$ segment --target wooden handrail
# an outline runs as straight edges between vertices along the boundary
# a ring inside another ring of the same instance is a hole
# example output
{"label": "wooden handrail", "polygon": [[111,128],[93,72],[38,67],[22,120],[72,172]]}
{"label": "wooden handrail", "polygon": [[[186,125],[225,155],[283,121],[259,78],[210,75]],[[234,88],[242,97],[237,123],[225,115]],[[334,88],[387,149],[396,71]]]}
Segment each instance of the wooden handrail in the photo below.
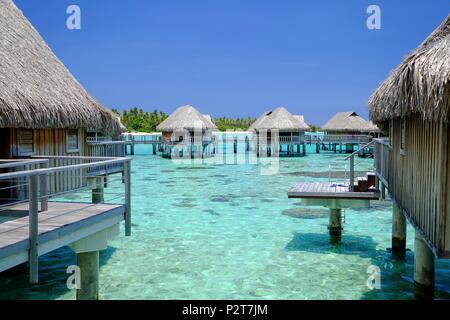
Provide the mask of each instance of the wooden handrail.
{"label": "wooden handrail", "polygon": [[351,158],[352,157],[353,157],[361,151],[370,146],[376,142],[375,138],[374,140],[373,140],[357,150],[357,151],[354,152],[350,155],[345,158],[345,161]]}
{"label": "wooden handrail", "polygon": [[[109,165],[114,164],[119,164],[126,163],[132,160],[128,158],[110,158],[107,160],[90,163],[87,163],[57,167],[30,170],[26,170],[18,172],[0,174],[0,180],[16,178],[24,177],[28,177],[34,175],[48,174],[53,173],[62,172],[70,170],[83,169],[93,167],[97,167]],[[70,157],[67,158],[70,159]]]}

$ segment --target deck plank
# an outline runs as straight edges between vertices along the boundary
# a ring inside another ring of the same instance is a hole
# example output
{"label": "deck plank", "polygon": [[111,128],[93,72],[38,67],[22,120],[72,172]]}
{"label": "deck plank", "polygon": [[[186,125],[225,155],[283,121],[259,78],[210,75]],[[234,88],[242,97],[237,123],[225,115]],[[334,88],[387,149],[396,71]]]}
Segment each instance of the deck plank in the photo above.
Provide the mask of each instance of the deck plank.
{"label": "deck plank", "polygon": [[375,200],[379,200],[379,192],[350,192],[348,187],[338,185],[338,186],[325,182],[304,182],[294,185],[288,192],[288,198],[327,198],[350,199],[356,199]]}
{"label": "deck plank", "polygon": [[[118,216],[123,219],[124,205],[98,204],[67,202],[49,202],[49,211],[39,213],[38,241],[41,245],[62,235],[85,228],[104,219],[108,219],[113,215]],[[5,222],[0,224],[0,260],[21,250],[26,250],[29,246],[29,217],[27,216]],[[18,210],[28,210],[28,205],[24,204],[11,207],[11,211]]]}

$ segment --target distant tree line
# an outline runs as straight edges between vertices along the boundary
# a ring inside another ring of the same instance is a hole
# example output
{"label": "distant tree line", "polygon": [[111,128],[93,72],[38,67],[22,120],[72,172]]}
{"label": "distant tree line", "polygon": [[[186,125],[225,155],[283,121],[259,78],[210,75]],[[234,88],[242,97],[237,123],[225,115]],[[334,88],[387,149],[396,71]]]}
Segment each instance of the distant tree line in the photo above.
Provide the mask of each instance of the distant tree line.
{"label": "distant tree line", "polygon": [[[112,109],[113,113],[120,117],[122,123],[130,132],[152,132],[156,131],[156,127],[168,117],[168,115],[161,111],[155,110],[151,112],[147,112],[140,108],[135,107],[121,112],[116,109]],[[256,119],[254,118],[241,118],[233,119],[222,117],[213,119],[218,129],[222,131],[231,130],[235,131],[240,130],[247,130]]]}
{"label": "distant tree line", "polygon": [[[161,111],[155,110],[151,112],[147,112],[140,108],[134,107],[129,110],[125,110],[121,113],[116,109],[112,109],[113,113],[120,117],[122,123],[129,131],[140,132],[152,132],[156,131],[156,127],[168,117],[168,115]],[[247,130],[256,119],[251,117],[234,119],[230,118],[221,117],[213,119],[214,122],[220,131],[224,131],[231,130],[236,131],[243,130]],[[311,131],[315,132],[321,129],[313,124],[309,124]]]}
{"label": "distant tree line", "polygon": [[315,132],[320,131],[320,127],[317,126],[313,124],[308,124],[309,128],[310,126],[310,131],[313,132]]}
{"label": "distant tree line", "polygon": [[156,127],[168,117],[168,115],[161,111],[155,110],[151,112],[147,112],[140,108],[133,107],[129,110],[125,110],[121,113],[116,109],[112,109],[113,112],[120,117],[122,123],[129,131],[140,132],[152,132],[156,131]]}
{"label": "distant tree line", "polygon": [[244,130],[244,131],[248,129],[253,123],[257,119],[248,117],[249,118],[240,118],[234,119],[222,117],[221,118],[217,118],[213,119],[214,122],[220,131],[224,131],[231,130],[235,131]]}

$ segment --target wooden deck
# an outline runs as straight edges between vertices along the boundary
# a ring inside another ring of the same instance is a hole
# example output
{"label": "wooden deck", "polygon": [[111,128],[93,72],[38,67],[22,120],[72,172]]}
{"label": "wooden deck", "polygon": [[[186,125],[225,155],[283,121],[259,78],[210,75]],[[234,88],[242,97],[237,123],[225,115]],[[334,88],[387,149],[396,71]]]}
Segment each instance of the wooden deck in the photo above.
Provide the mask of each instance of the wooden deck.
{"label": "wooden deck", "polygon": [[344,199],[367,200],[379,200],[379,192],[350,192],[348,186],[333,186],[333,184],[328,182],[304,182],[294,185],[288,192],[288,198],[299,198],[322,199]]}
{"label": "wooden deck", "polygon": [[[38,255],[40,256],[59,248],[114,226],[124,220],[125,211],[125,206],[121,205],[98,204],[67,202],[48,202],[48,211],[39,213],[38,248]],[[0,224],[0,272],[20,264],[28,261],[30,243],[29,238],[29,227],[28,204],[21,204],[13,207],[7,212],[1,215],[11,217],[12,220]]]}

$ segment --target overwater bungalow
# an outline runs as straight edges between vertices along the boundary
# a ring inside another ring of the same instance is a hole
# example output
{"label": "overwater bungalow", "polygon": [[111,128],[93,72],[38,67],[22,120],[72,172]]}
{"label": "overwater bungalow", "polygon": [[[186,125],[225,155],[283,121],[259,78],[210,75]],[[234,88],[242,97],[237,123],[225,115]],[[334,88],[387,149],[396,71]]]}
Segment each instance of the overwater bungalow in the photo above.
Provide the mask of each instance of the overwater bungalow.
{"label": "overwater bungalow", "polygon": [[393,222],[393,248],[401,252],[405,250],[406,229],[405,216],[415,228],[415,266],[414,279],[416,286],[432,294],[434,285],[434,256],[450,259],[450,199],[448,195],[450,191],[450,145],[448,141],[450,137],[449,125],[450,89],[450,14],[441,25],[391,73],[370,98],[369,104],[370,118],[375,123],[389,133],[389,139],[376,142],[375,165],[376,173],[381,182],[388,190],[394,203]]}
{"label": "overwater bungalow", "polygon": [[[351,153],[355,150],[355,146],[361,146],[370,142],[372,137],[376,137],[379,136],[380,132],[379,128],[369,121],[367,121],[361,117],[355,112],[338,112],[321,127],[321,130],[325,132],[325,135],[320,142],[322,146],[332,150],[342,152],[345,146],[345,152]],[[319,151],[319,145],[317,149]]]}
{"label": "overwater bungalow", "polygon": [[210,117],[202,114],[192,106],[188,105],[177,108],[166,120],[164,120],[156,129],[162,132],[162,156],[168,158],[203,158],[208,157],[212,154],[213,138],[212,131],[218,129]]}
{"label": "overwater bungalow", "polygon": [[[63,246],[69,245],[77,255],[78,263],[83,270],[80,281],[83,288],[77,291],[77,298],[98,298],[98,251],[106,248],[107,241],[117,233],[120,221],[126,220],[126,234],[130,235],[130,161],[124,158],[124,144],[120,141],[110,141],[123,130],[115,115],[87,92],[58,59],[31,24],[11,0],[0,0],[0,207],[0,272],[28,261],[30,282],[38,283],[38,257]],[[109,175],[122,172],[121,180],[125,183],[125,205],[104,205],[103,189]],[[76,193],[84,190],[92,194],[92,203],[51,201],[53,197],[69,195],[76,200]]]}
{"label": "overwater bungalow", "polygon": [[254,132],[256,136],[256,148],[258,156],[271,156],[280,155],[283,150],[284,145],[286,148],[286,156],[292,156],[296,153],[305,155],[306,153],[305,132],[309,130],[309,126],[305,123],[303,115],[292,115],[288,110],[283,107],[279,107],[274,110],[263,113],[250,127],[249,130]]}

